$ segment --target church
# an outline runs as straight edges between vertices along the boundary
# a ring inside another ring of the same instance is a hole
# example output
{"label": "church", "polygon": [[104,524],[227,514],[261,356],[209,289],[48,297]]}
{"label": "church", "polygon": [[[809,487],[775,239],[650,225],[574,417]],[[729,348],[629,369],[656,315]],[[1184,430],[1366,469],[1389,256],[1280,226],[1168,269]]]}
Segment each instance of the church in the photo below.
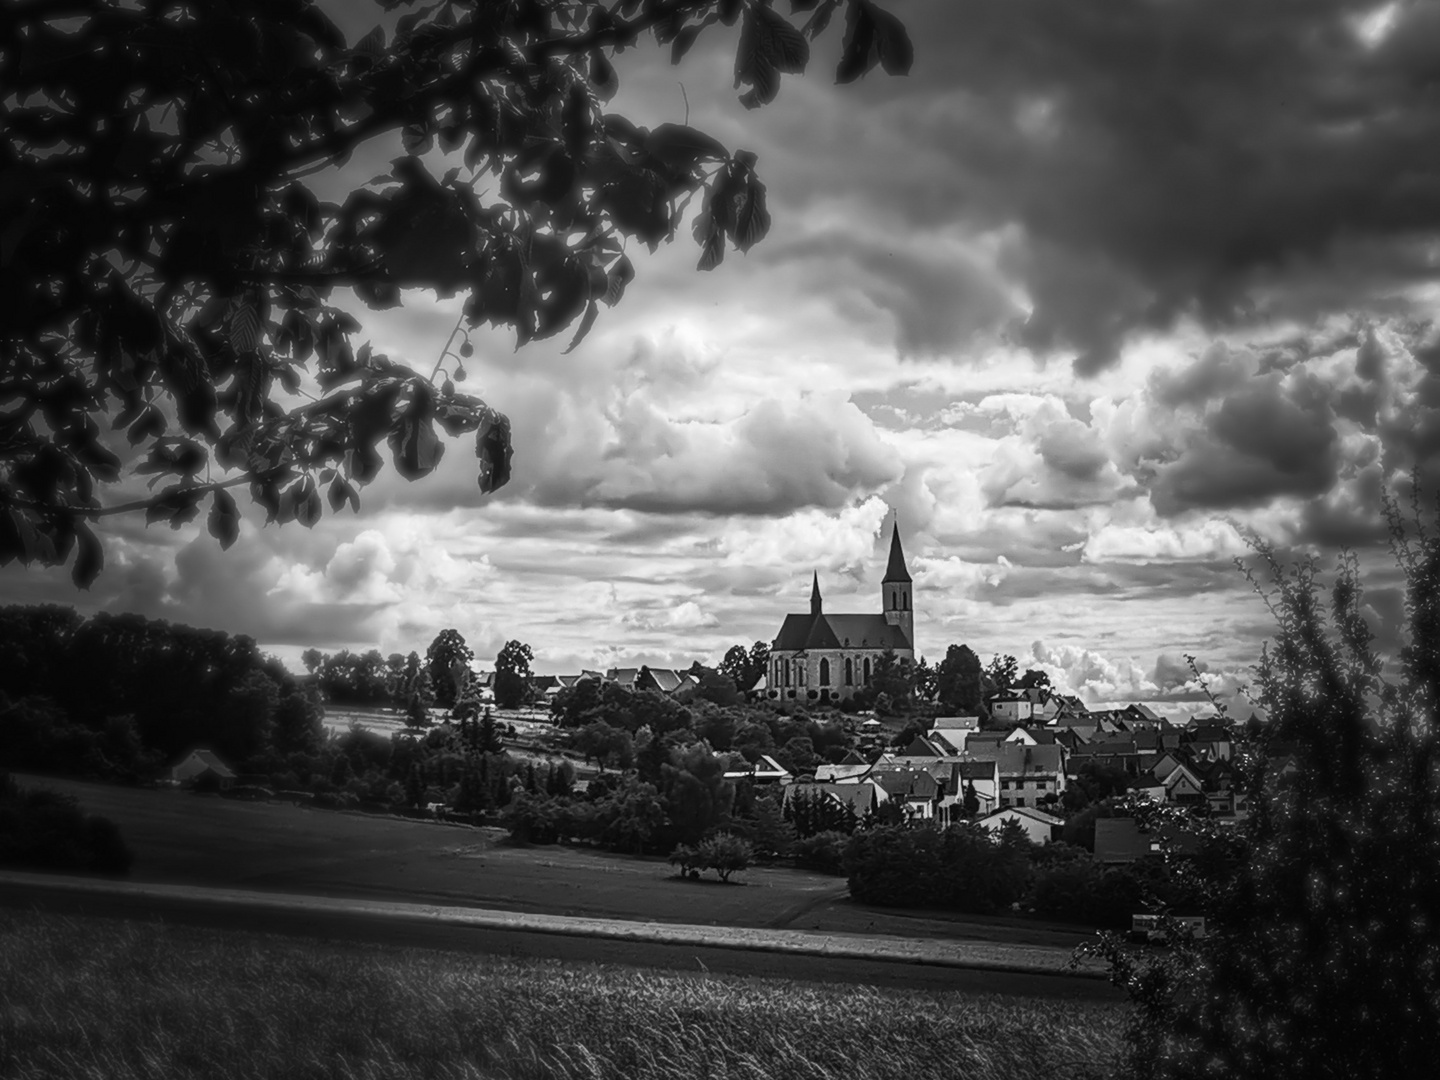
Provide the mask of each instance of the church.
{"label": "church", "polygon": [[787,615],[771,647],[765,694],[772,700],[833,701],[848,699],[869,683],[876,663],[888,648],[899,658],[914,660],[912,581],[905,564],[897,523],[894,528],[887,567],[881,586],[881,614],[837,614],[824,612],[817,574],[813,578],[810,612]]}

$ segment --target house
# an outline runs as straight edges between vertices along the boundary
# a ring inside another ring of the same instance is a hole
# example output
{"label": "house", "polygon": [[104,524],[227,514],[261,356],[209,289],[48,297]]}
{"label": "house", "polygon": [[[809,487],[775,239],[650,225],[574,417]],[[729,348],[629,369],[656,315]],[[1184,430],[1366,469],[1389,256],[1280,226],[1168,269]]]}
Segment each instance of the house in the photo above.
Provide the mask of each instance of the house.
{"label": "house", "polygon": [[1040,845],[1051,843],[1064,822],[1059,818],[1028,807],[1010,807],[995,811],[979,819],[976,823],[998,834],[1006,821],[1013,821],[1023,829],[1031,842]]}
{"label": "house", "polygon": [[998,760],[986,761],[963,760],[948,764],[949,775],[943,785],[942,795],[938,809],[940,820],[945,824],[962,819],[966,815],[964,801],[967,790],[973,786],[978,803],[977,812],[984,815],[992,811],[999,805],[999,771]]}
{"label": "house", "polygon": [[236,781],[236,774],[214,751],[206,748],[195,748],[170,769],[172,781],[185,786],[193,786],[207,775],[212,776],[220,789],[229,789]]}
{"label": "house", "polygon": [[902,768],[884,771],[873,771],[868,779],[886,792],[889,801],[898,802],[910,819],[931,820],[935,818],[943,794],[941,786],[927,769]]}
{"label": "house", "polygon": [[837,614],[824,612],[817,573],[813,577],[809,613],[788,614],[771,645],[766,694],[772,700],[836,701],[848,699],[871,682],[877,664],[888,650],[898,659],[914,660],[913,583],[906,566],[896,524],[893,532],[887,569],[881,584],[881,612],[870,614]]}
{"label": "house", "polygon": [[908,746],[894,755],[896,759],[935,760],[948,756],[946,751],[930,740],[922,736],[916,736]]}
{"label": "house", "polygon": [[978,716],[935,717],[928,736],[932,742],[940,745],[950,753],[962,753],[969,737],[979,733],[980,728]]}
{"label": "house", "polygon": [[871,771],[872,765],[851,749],[839,763],[817,765],[815,772],[815,780],[823,782],[859,782]]}
{"label": "house", "polygon": [[1026,723],[1031,720],[1033,713],[1033,702],[1023,691],[1008,691],[990,696],[987,703],[992,717],[995,722],[1009,725]]}
{"label": "house", "polygon": [[758,760],[746,768],[737,768],[726,771],[723,775],[725,779],[733,781],[747,779],[756,784],[789,784],[793,779],[793,775],[769,755],[761,754]]}
{"label": "house", "polygon": [[997,760],[1000,779],[1000,806],[1033,807],[1059,797],[1065,789],[1066,781],[1064,749],[1057,745],[1038,745],[1033,747],[1020,745],[1006,745],[1001,747]]}
{"label": "house", "polygon": [[679,695],[698,687],[698,682],[688,672],[664,668],[653,668],[643,665],[638,668],[610,668],[604,676],[606,681],[612,682],[631,692],[651,690],[671,696]]}
{"label": "house", "polygon": [[801,780],[784,786],[782,807],[788,807],[797,794],[812,797],[825,797],[854,810],[857,820],[861,820],[889,800],[889,795],[880,785],[868,780],[852,783],[824,783]]}

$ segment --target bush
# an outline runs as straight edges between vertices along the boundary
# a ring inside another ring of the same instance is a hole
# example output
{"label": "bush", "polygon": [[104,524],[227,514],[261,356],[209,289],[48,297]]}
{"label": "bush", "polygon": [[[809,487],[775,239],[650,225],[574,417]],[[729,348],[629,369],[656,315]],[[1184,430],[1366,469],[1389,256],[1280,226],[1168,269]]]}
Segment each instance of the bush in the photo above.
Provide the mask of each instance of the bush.
{"label": "bush", "polygon": [[128,874],[134,856],[124,842],[118,827],[108,819],[83,813],[75,799],[45,790],[26,790],[19,787],[8,774],[0,773],[0,866],[57,871],[79,871],[116,875]]}
{"label": "bush", "polygon": [[995,842],[986,830],[972,825],[953,825],[941,831],[929,826],[894,825],[877,827],[855,833],[846,845],[845,864],[851,895],[860,902],[880,906],[934,908],[985,914],[1008,908],[1025,893],[1029,866],[1023,849]]}
{"label": "bush", "polygon": [[845,872],[844,859],[850,835],[837,831],[823,831],[801,840],[795,841],[789,846],[797,867],[837,875]]}

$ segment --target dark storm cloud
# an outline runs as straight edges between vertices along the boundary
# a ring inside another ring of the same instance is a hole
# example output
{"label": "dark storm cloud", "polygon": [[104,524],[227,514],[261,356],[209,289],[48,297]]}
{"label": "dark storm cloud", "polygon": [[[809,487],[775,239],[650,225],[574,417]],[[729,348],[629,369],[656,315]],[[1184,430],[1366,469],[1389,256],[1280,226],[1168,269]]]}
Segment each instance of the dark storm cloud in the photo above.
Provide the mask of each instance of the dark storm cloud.
{"label": "dark storm cloud", "polygon": [[963,4],[897,5],[916,42],[916,66],[910,80],[874,78],[836,92],[847,122],[821,128],[835,136],[827,170],[813,159],[774,162],[786,144],[806,146],[804,118],[766,120],[776,174],[824,175],[813,187],[817,200],[848,191],[860,203],[903,218],[904,239],[918,248],[949,223],[998,232],[1017,225],[999,262],[1024,284],[1035,307],[1019,335],[1028,345],[1073,352],[1083,373],[1109,363],[1124,335],[1138,328],[1165,327],[1184,314],[1214,325],[1335,303],[1368,304],[1433,274],[1423,252],[1440,228],[1440,118],[1429,90],[1440,71],[1440,15],[1432,4],[1396,4],[1389,28],[1373,0],[1106,0],[976,0]]}
{"label": "dark storm cloud", "polygon": [[1179,460],[1159,468],[1150,492],[1157,511],[1169,516],[1187,509],[1255,506],[1282,495],[1312,497],[1328,491],[1337,478],[1335,417],[1322,390],[1306,383],[1298,390],[1283,386],[1277,378],[1250,381],[1244,391],[1228,397],[1208,418],[1204,429]]}
{"label": "dark storm cloud", "polygon": [[1017,315],[1014,303],[1004,292],[999,277],[972,257],[934,243],[914,244],[893,236],[866,234],[853,227],[826,231],[786,244],[772,244],[759,249],[764,261],[801,263],[811,288],[829,296],[841,311],[860,299],[887,313],[895,322],[897,350],[905,357],[947,354],[996,331]]}

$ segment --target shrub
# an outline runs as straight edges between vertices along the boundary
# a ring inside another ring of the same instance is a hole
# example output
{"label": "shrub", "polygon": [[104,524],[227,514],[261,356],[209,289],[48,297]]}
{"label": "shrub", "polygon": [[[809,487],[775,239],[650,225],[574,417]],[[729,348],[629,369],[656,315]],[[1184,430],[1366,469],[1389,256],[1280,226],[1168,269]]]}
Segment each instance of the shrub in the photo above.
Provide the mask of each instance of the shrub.
{"label": "shrub", "polygon": [[984,914],[1008,908],[1024,894],[1029,869],[1023,849],[995,842],[986,830],[972,825],[953,825],[941,831],[929,826],[890,825],[855,832],[846,846],[845,863],[851,895],[860,902],[880,906],[935,908]]}
{"label": "shrub", "polygon": [[838,831],[823,831],[801,840],[795,841],[789,846],[797,867],[836,875],[844,873],[844,861],[849,835]]}
{"label": "shrub", "polygon": [[0,866],[59,871],[79,871],[118,875],[127,874],[134,858],[115,824],[108,819],[83,813],[75,799],[45,790],[26,790],[19,787],[8,774],[0,773]]}
{"label": "shrub", "polygon": [[698,878],[703,870],[707,868],[702,857],[697,849],[688,845],[681,844],[676,846],[668,857],[669,864],[678,867],[680,877]]}

